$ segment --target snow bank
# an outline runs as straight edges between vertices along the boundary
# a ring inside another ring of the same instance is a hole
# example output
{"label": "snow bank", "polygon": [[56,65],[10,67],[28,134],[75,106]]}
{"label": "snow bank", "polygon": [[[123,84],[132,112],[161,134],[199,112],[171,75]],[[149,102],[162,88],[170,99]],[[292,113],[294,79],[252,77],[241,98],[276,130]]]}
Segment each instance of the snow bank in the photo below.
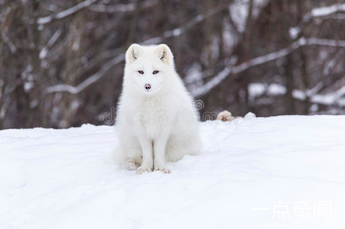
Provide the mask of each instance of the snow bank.
{"label": "snow bank", "polygon": [[70,229],[83,228],[115,229],[122,228],[259,228],[265,229],[274,228],[344,228],[345,198],[345,116],[282,116],[269,118],[236,119],[232,122],[224,123],[217,121],[202,123],[200,129],[204,146],[200,156],[186,156],[180,162],[167,164],[172,173],[168,175],[158,172],[137,176],[134,171],[126,171],[112,163],[112,154],[118,140],[113,127],[85,125],[81,127],[64,130],[41,129],[9,130],[0,131],[0,229],[23,228],[27,229],[52,228]]}

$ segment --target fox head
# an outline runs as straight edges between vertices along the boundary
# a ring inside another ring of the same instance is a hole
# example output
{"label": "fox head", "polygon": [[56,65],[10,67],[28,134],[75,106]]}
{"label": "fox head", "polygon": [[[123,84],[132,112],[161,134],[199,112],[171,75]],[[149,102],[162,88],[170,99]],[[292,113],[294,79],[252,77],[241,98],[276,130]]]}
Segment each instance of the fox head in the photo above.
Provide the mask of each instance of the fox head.
{"label": "fox head", "polygon": [[126,55],[125,78],[129,78],[135,88],[140,92],[148,95],[153,94],[159,91],[163,88],[163,84],[167,82],[171,74],[175,72],[174,68],[174,64],[173,55],[170,49],[167,45],[163,44],[151,46],[141,46],[137,44],[132,44],[128,49]]}

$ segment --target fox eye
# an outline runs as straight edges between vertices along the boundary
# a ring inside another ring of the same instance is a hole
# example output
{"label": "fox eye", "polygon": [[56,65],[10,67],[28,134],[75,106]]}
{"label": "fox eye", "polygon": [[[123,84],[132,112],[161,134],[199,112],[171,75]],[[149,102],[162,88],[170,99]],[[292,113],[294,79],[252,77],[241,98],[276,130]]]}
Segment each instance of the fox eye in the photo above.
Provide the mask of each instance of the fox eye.
{"label": "fox eye", "polygon": [[137,73],[144,74],[144,72],[140,70],[141,71],[137,71],[139,72]]}
{"label": "fox eye", "polygon": [[152,72],[154,73],[152,74],[156,74],[160,72],[156,70]]}

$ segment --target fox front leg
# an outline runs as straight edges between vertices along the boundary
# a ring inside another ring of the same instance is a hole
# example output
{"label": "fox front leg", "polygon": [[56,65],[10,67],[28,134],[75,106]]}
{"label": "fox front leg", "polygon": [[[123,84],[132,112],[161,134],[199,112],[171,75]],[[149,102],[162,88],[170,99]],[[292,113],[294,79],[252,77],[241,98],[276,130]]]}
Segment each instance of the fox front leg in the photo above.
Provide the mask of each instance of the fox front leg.
{"label": "fox front leg", "polygon": [[139,136],[139,140],[142,148],[142,161],[141,165],[137,168],[136,173],[138,174],[142,174],[148,172],[152,172],[153,168],[153,151],[152,142],[144,136]]}
{"label": "fox front leg", "polygon": [[154,171],[160,171],[164,173],[170,173],[170,172],[166,165],[166,156],[165,158],[166,145],[170,132],[170,128],[166,127],[162,132],[157,138],[154,142]]}

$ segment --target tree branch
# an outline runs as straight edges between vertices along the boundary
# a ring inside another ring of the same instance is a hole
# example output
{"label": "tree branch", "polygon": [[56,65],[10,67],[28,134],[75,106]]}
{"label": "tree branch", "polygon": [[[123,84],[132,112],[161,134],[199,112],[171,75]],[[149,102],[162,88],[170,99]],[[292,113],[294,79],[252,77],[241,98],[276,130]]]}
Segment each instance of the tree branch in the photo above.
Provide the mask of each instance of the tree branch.
{"label": "tree branch", "polygon": [[59,12],[59,13],[44,17],[41,17],[37,19],[37,24],[45,24],[49,23],[54,20],[58,20],[74,14],[84,8],[89,6],[99,0],[87,0],[85,1],[80,3],[66,10]]}
{"label": "tree branch", "polygon": [[221,11],[225,7],[222,5],[219,6],[213,9],[207,11],[203,14],[201,14],[197,16],[182,26],[178,28],[176,28],[172,30],[167,31],[163,33],[163,36],[159,36],[148,39],[145,41],[141,43],[143,44],[156,44],[161,42],[165,39],[172,37],[176,37],[181,35],[181,34],[185,32],[198,23],[206,19],[207,18],[212,16]]}
{"label": "tree branch", "polygon": [[316,8],[311,11],[309,15],[305,16],[305,18],[312,17],[322,17],[331,15],[336,13],[345,11],[345,4],[337,4],[329,6],[326,7]]}
{"label": "tree branch", "polygon": [[306,24],[312,20],[313,18],[330,16],[340,12],[344,12],[345,10],[345,4],[336,4],[331,6],[316,8],[311,10],[311,12],[310,12],[303,17],[299,25],[296,27],[290,29],[290,33],[292,38],[294,38],[298,37],[301,32],[304,28]]}
{"label": "tree branch", "polygon": [[278,59],[286,56],[296,50],[300,47],[305,46],[317,45],[321,46],[340,47],[345,47],[345,41],[339,41],[327,39],[312,38],[306,39],[303,37],[293,43],[288,47],[275,52],[270,53],[259,57],[254,58],[248,61],[236,66],[230,66],[232,65],[226,67],[219,73],[209,81],[202,86],[195,89],[191,92],[193,97],[199,97],[208,93],[212,89],[217,86],[226,78],[231,74],[237,74],[246,70],[252,67],[256,66]]}
{"label": "tree branch", "polygon": [[[48,87],[45,91],[45,94],[53,93],[58,92],[67,92],[72,94],[76,94],[84,90],[90,85],[94,83],[104,76],[107,72],[109,70],[115,65],[123,61],[124,59],[124,55],[123,53],[112,59],[102,66],[101,70],[91,76],[77,86],[73,86],[64,84],[52,86]],[[172,36],[176,37],[182,34],[198,23],[220,11],[224,7],[217,7],[217,8],[209,10],[205,13],[194,18],[180,27],[173,30],[168,31],[164,32],[162,36],[151,38],[140,43],[141,44],[151,44],[152,42],[157,43],[161,42],[162,40]]]}
{"label": "tree branch", "polygon": [[[337,105],[341,107],[345,107],[345,98],[341,97],[345,95],[345,86],[343,86],[334,92],[325,93],[323,94],[319,94],[322,87],[322,83],[318,83],[315,87],[306,91],[299,90],[295,89],[292,93],[292,97],[296,100],[303,101],[309,99],[312,104],[324,105],[325,106]],[[264,95],[265,94],[269,96],[281,96],[285,95],[287,91],[285,86],[281,85],[273,84],[265,86],[264,84],[256,83],[255,82],[255,86],[260,88],[261,90],[252,91],[254,92],[250,96],[254,99]],[[274,87],[274,93],[270,92],[270,88]]]}
{"label": "tree branch", "polygon": [[[89,6],[88,9],[95,12],[116,13],[117,12],[129,12],[134,11],[136,7],[136,3],[131,3],[127,4],[109,5],[98,4]],[[147,8],[155,5],[160,1],[156,0],[148,0],[144,2],[141,5],[142,8]]]}
{"label": "tree branch", "polygon": [[123,61],[124,59],[124,54],[120,54],[120,55],[112,59],[102,66],[101,70],[91,76],[75,87],[73,86],[64,84],[52,86],[48,87],[45,91],[45,95],[46,94],[57,92],[68,92],[72,94],[76,94],[82,91],[92,84],[99,80],[107,72],[115,65]]}

